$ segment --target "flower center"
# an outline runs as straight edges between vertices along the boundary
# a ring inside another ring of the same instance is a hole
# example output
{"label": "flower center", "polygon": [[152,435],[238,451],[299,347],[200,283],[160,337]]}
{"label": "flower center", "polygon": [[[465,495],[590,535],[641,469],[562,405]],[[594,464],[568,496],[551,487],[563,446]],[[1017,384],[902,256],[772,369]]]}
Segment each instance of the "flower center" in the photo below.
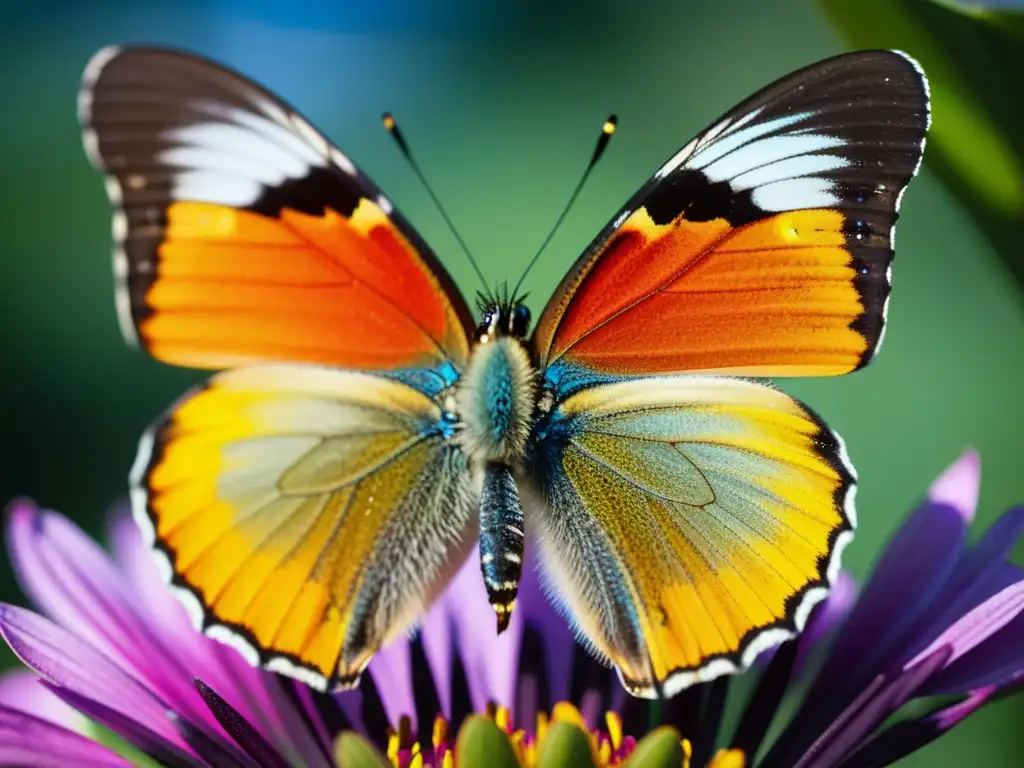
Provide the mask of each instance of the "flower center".
{"label": "flower center", "polygon": [[[604,714],[604,729],[590,729],[579,710],[569,702],[558,702],[549,713],[539,711],[532,731],[512,728],[511,712],[505,707],[488,707],[487,714],[508,737],[521,765],[525,768],[538,768],[538,759],[549,731],[556,723],[569,723],[579,728],[589,738],[595,765],[599,768],[615,768],[625,764],[636,748],[636,740],[632,736],[623,734],[622,718],[613,710]],[[429,748],[412,739],[411,719],[403,716],[399,723],[398,731],[389,731],[387,758],[394,768],[465,768],[455,762],[454,741],[449,722],[443,715],[438,715],[434,721]],[[745,755],[739,750],[719,750],[706,768],[746,768]],[[692,750],[689,740],[683,738],[681,745],[684,757],[682,768],[691,768],[690,761]]]}

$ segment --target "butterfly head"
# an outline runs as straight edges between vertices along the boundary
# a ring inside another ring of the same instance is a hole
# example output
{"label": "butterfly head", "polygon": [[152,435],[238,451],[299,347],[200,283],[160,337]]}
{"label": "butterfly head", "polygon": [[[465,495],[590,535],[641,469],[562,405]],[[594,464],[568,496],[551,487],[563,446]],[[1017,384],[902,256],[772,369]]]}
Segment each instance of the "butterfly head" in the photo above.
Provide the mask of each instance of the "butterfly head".
{"label": "butterfly head", "polygon": [[530,327],[531,317],[529,310],[524,303],[525,297],[515,298],[507,298],[481,297],[479,304],[481,318],[475,333],[475,340],[479,343],[485,343],[501,337],[509,336],[518,339],[525,339]]}

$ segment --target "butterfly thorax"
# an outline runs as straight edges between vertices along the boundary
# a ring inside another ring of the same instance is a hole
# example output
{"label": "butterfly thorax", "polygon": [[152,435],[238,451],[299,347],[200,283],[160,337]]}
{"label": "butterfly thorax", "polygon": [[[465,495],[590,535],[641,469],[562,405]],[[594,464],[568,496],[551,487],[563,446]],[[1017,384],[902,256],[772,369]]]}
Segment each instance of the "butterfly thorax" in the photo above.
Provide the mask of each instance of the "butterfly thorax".
{"label": "butterfly thorax", "polygon": [[471,464],[482,466],[493,461],[512,466],[522,460],[529,435],[536,398],[536,373],[522,339],[530,317],[523,306],[496,305],[486,311],[476,333],[476,341],[465,375],[456,393],[456,405],[461,427],[459,433],[461,444]]}
{"label": "butterfly thorax", "polygon": [[520,302],[494,302],[484,307],[482,318],[475,335],[475,345],[464,376],[457,390],[455,400],[459,423],[458,439],[469,462],[478,476],[480,491],[480,545],[481,567],[491,603],[497,615],[499,632],[505,628],[511,615],[520,577],[523,551],[523,516],[514,474],[524,457],[532,423],[536,401],[536,370],[523,341],[529,326],[529,312]]}

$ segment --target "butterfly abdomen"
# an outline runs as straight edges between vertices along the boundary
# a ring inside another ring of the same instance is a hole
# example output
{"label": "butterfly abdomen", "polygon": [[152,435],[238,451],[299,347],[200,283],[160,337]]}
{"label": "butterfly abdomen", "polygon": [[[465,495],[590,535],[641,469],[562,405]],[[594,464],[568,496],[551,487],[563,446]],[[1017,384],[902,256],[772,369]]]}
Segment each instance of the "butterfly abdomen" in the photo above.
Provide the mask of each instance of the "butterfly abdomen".
{"label": "butterfly abdomen", "polygon": [[489,464],[485,469],[480,501],[480,553],[481,569],[490,602],[497,616],[497,629],[500,634],[507,626],[513,610],[521,575],[524,544],[523,513],[516,484],[510,469],[503,464]]}
{"label": "butterfly abdomen", "polygon": [[481,465],[493,462],[513,466],[522,459],[529,435],[535,402],[535,374],[527,352],[516,338],[500,337],[476,346],[463,382],[457,394],[457,409],[461,424],[460,439],[463,448],[471,462]]}

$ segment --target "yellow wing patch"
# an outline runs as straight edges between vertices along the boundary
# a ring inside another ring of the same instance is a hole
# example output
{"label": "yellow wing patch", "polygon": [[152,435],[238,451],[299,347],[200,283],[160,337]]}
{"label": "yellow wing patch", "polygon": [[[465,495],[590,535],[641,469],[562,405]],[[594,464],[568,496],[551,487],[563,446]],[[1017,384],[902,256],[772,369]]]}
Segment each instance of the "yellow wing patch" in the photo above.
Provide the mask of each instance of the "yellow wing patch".
{"label": "yellow wing patch", "polygon": [[616,665],[627,688],[641,696],[671,695],[684,688],[748,666],[759,652],[798,631],[837,573],[840,552],[852,537],[854,475],[841,442],[814,414],[780,391],[750,381],[695,376],[640,380],[595,387],[569,397],[554,415],[555,433],[561,434],[560,466],[547,469],[548,506],[540,516],[546,535],[545,559],[581,631],[598,651]]}
{"label": "yellow wing patch", "polygon": [[281,365],[241,369],[214,376],[205,387],[183,400],[144,442],[133,478],[136,489],[135,515],[168,561],[172,580],[192,608],[195,621],[210,634],[242,648],[251,660],[325,688],[329,682],[351,686],[379,646],[409,627],[461,560],[472,533],[467,473],[460,455],[443,440],[439,409],[428,397],[405,385],[376,376],[323,368]]}

